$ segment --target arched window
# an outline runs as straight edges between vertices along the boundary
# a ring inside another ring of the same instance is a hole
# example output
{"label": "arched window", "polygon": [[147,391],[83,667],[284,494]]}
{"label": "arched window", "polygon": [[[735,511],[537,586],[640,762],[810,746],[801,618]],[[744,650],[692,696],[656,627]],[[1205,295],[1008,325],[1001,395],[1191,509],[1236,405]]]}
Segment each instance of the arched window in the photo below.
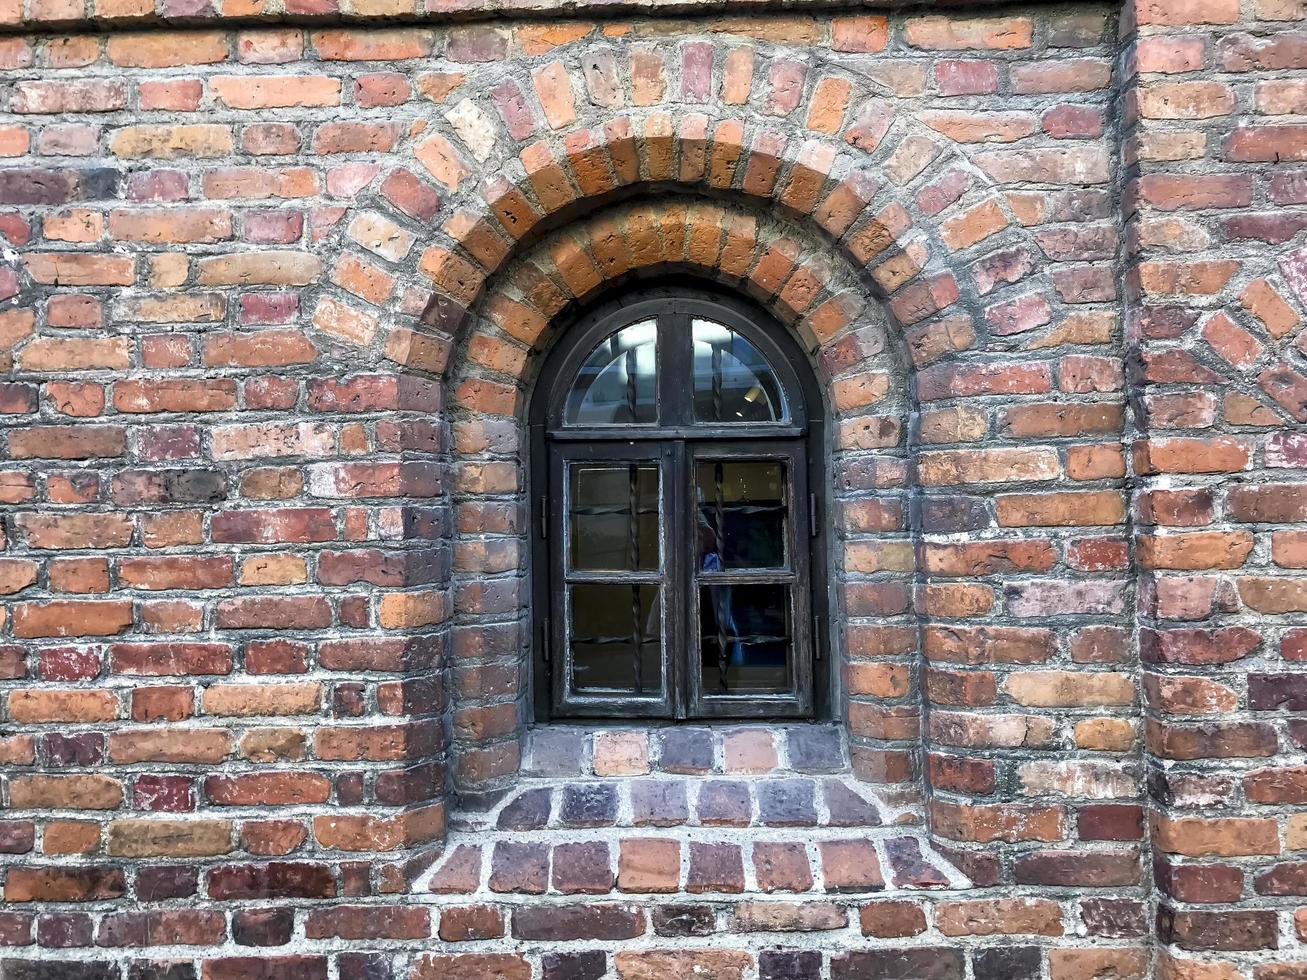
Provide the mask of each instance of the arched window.
{"label": "arched window", "polygon": [[824,599],[819,505],[820,411],[809,367],[784,330],[748,303],[691,289],[634,293],[594,311],[567,329],[547,359],[532,405],[533,453],[532,492],[535,551],[536,708],[543,717],[811,717],[821,706],[818,687],[821,644],[813,596]]}

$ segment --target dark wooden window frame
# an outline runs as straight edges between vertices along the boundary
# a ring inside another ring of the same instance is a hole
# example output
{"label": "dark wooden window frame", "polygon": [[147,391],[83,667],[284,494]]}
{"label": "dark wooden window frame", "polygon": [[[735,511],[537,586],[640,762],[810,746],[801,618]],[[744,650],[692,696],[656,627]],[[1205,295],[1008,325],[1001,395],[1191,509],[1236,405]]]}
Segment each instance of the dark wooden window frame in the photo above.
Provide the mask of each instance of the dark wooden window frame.
{"label": "dark wooden window frame", "polygon": [[[588,311],[563,326],[546,358],[530,404],[531,463],[529,470],[532,558],[532,632],[534,701],[537,720],[580,718],[782,718],[809,719],[829,714],[831,699],[827,630],[825,482],[823,406],[812,369],[788,332],[765,312],[738,297],[680,284],[632,291]],[[661,664],[667,683],[663,698],[579,695],[567,690],[566,621],[567,582],[585,580],[585,574],[565,570],[565,463],[579,460],[644,462],[658,465],[664,519],[659,527],[664,559],[661,572],[602,573],[604,582],[664,582]],[[789,487],[788,558],[786,570],[696,571],[688,560],[694,459],[784,459]],[[702,690],[696,624],[700,583],[788,584],[791,588],[795,694],[744,694],[725,697]],[[789,414],[781,423],[694,424],[692,418],[690,343],[665,343],[678,330],[688,337],[694,316],[718,322],[741,334],[767,359],[781,384]],[[601,340],[627,325],[650,319],[658,321],[657,396],[662,407],[676,406],[682,413],[659,424],[592,426],[564,425],[567,396],[581,364]]]}

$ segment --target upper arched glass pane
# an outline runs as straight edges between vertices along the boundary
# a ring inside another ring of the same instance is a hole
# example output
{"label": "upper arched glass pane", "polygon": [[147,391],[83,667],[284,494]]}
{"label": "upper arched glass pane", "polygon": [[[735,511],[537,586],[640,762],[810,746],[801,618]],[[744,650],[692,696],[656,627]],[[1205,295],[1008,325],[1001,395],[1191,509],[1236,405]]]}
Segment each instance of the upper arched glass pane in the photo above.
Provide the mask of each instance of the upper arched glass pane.
{"label": "upper arched glass pane", "polygon": [[705,318],[692,321],[693,359],[693,400],[695,421],[718,423],[761,423],[786,421],[788,413],[781,384],[771,366],[757,348],[739,333]]}
{"label": "upper arched glass pane", "polygon": [[618,424],[649,424],[657,421],[657,329],[655,320],[651,319],[624,327],[606,338],[589,354],[579,370],[567,396],[565,420],[568,424],[591,425]]}

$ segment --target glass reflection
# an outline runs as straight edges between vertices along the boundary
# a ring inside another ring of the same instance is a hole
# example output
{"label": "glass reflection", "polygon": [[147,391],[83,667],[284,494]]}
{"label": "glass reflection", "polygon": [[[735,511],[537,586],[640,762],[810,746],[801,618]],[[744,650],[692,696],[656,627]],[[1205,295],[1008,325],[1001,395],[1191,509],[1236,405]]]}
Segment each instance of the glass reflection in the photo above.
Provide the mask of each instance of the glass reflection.
{"label": "glass reflection", "polygon": [[648,320],[625,327],[602,341],[590,354],[578,372],[574,385],[568,394],[565,417],[568,424],[592,425],[652,423],[656,421],[656,321]]}
{"label": "glass reflection", "polygon": [[756,347],[738,333],[712,321],[697,319],[692,324],[693,350],[693,396],[695,419],[705,422],[738,423],[784,421],[787,414],[781,387],[771,367]]}
{"label": "glass reflection", "polygon": [[705,585],[700,587],[700,638],[702,687],[705,694],[782,693],[791,691],[790,586],[767,584],[746,585]]}
{"label": "glass reflection", "polygon": [[698,571],[707,572],[738,568],[782,568],[786,566],[785,538],[788,503],[785,463],[777,461],[738,460],[700,460],[695,466],[696,520],[698,531]]}
{"label": "glass reflection", "polygon": [[571,466],[569,492],[569,544],[571,569],[579,571],[651,571],[660,568],[659,503],[659,476],[656,464],[631,464],[577,465]]}
{"label": "glass reflection", "polygon": [[570,587],[570,638],[572,657],[572,689],[579,691],[614,691],[629,694],[661,694],[661,604],[659,586],[650,584],[578,584]]}

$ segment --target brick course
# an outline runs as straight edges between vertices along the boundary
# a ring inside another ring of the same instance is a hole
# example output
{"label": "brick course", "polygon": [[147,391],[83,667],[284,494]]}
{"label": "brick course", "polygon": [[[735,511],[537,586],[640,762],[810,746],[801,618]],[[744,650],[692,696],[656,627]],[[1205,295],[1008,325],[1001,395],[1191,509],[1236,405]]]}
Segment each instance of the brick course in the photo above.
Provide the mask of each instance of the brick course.
{"label": "brick course", "polygon": [[[537,20],[508,5],[29,0],[0,6],[0,335],[0,730],[3,975],[27,980],[507,978],[1134,978],[1282,980],[1304,970],[1307,700],[1307,481],[1307,215],[1307,18],[1300,0],[1159,0],[927,10],[693,9],[664,20],[624,1]],[[789,327],[809,354],[829,411],[830,655],[841,692],[830,724],[583,728],[529,725],[529,558],[525,410],[542,355],[569,314],[610,291],[675,272],[743,294]]]}

